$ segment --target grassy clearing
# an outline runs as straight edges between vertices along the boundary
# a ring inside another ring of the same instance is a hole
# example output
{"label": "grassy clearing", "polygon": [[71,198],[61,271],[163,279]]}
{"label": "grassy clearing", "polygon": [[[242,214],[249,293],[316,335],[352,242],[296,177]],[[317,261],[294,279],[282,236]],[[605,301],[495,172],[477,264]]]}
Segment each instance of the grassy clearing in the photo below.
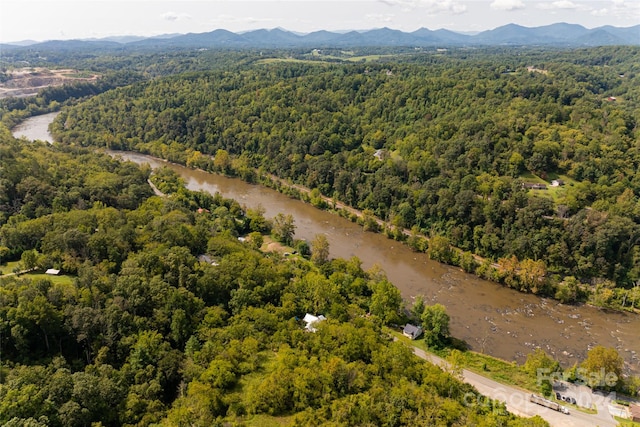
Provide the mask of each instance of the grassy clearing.
{"label": "grassy clearing", "polygon": [[0,276],[9,274],[13,273],[16,268],[19,267],[20,262],[18,261],[11,261],[13,262],[8,262],[0,265]]}
{"label": "grassy clearing", "polygon": [[560,203],[564,198],[566,193],[566,189],[563,187],[548,187],[547,193],[546,195],[551,198],[556,205]]}
{"label": "grassy clearing", "polygon": [[[539,393],[540,391],[536,383],[536,379],[531,377],[518,365],[514,362],[510,362],[487,355],[471,351],[463,351],[463,367],[467,369],[504,384],[517,386],[534,392]],[[413,346],[419,348],[443,358],[447,358],[452,350],[452,348],[438,349],[429,348],[423,339],[419,339],[414,341],[410,341],[399,332],[393,331],[393,335]]]}
{"label": "grassy clearing", "polygon": [[355,62],[369,62],[378,61],[382,59],[398,57],[398,54],[381,54],[363,55],[355,56],[354,57],[355,53],[351,51],[341,51],[341,55],[325,55],[316,50],[315,50],[306,56],[334,61]]}
{"label": "grassy clearing", "polygon": [[21,275],[21,277],[28,278],[34,281],[39,280],[49,280],[52,284],[65,285],[73,285],[73,277],[68,275],[49,275],[38,272],[33,273],[28,273]]}
{"label": "grassy clearing", "polygon": [[549,182],[536,175],[535,175],[530,172],[525,172],[527,173],[521,173],[519,177],[523,182],[534,183],[544,184],[548,185],[550,183]]}
{"label": "grassy clearing", "polygon": [[[553,173],[549,174],[546,180],[529,172],[520,175],[520,179],[526,182],[530,183],[543,184],[547,186],[547,190],[529,190],[528,192],[529,196],[533,196],[546,197],[552,200],[557,205],[563,203],[565,197],[567,192],[567,188],[578,183],[575,180],[567,176]],[[557,178],[565,182],[563,186],[554,187],[550,185],[551,181],[556,180]]]}
{"label": "grassy clearing", "polygon": [[260,249],[263,252],[276,252],[281,254],[288,258],[301,258],[301,255],[297,252],[295,248],[285,245],[277,241],[271,236],[263,235],[263,244]]}
{"label": "grassy clearing", "polygon": [[285,63],[302,63],[307,64],[322,65],[329,64],[329,62],[325,62],[320,60],[306,60],[291,58],[267,58],[256,61],[257,64],[262,64]]}
{"label": "grassy clearing", "polygon": [[[467,350],[462,352],[463,358],[463,368],[503,384],[518,387],[540,395],[541,391],[537,384],[537,379],[532,377],[528,374],[518,365],[514,362],[510,362],[487,355]],[[423,339],[412,341],[402,335],[400,331],[389,330],[390,334],[408,345],[416,347],[446,359],[454,348],[437,349],[429,348]],[[564,402],[557,401],[563,405],[584,413],[593,414],[597,414],[596,410],[581,407]],[[554,396],[551,399],[555,400]]]}
{"label": "grassy clearing", "polygon": [[285,245],[277,241],[272,237],[268,235],[263,235],[263,244],[260,249],[263,252],[277,252],[283,254],[286,252],[292,253],[293,248]]}
{"label": "grassy clearing", "polygon": [[[521,367],[514,362],[510,362],[487,355],[471,351],[462,351],[464,368],[504,384],[516,386],[539,394],[540,392],[536,379],[527,374]],[[452,349],[445,349],[435,353],[445,358],[449,355]]]}
{"label": "grassy clearing", "polygon": [[289,63],[297,63],[314,64],[318,65],[320,64],[325,65],[335,63],[335,61],[354,62],[373,62],[385,58],[394,57],[398,55],[372,55],[360,56],[344,57],[328,55],[324,55],[310,54],[310,56],[317,59],[310,60],[291,58],[267,58],[256,61],[257,64]]}
{"label": "grassy clearing", "polygon": [[470,370],[481,374],[501,383],[518,386],[534,392],[539,392],[539,388],[537,385],[537,381],[528,374],[523,371],[521,367],[514,363],[512,363],[486,355],[466,350],[463,354],[465,362],[465,366]]}
{"label": "grassy clearing", "polygon": [[398,55],[368,55],[364,56],[357,56],[346,58],[345,59],[346,61],[353,62],[370,62],[379,60],[383,58],[388,58],[395,57]]}
{"label": "grassy clearing", "polygon": [[[18,275],[22,278],[27,278],[33,281],[42,280],[49,280],[52,284],[56,284],[65,286],[69,286],[73,285],[74,276],[66,275],[46,275],[42,270],[32,271],[34,272],[25,273]],[[20,261],[12,261],[0,266],[0,276],[12,274],[16,269],[21,268]]]}
{"label": "grassy clearing", "polygon": [[640,422],[636,422],[626,419],[618,417],[614,417],[617,422],[619,423],[619,427],[640,427]]}

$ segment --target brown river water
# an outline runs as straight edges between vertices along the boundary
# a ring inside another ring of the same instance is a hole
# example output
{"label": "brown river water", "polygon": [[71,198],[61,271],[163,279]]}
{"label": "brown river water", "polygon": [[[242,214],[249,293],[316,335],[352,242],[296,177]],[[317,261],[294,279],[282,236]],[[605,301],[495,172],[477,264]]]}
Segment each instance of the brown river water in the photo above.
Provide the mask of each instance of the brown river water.
{"label": "brown river water", "polygon": [[60,113],[58,112],[51,113],[35,116],[30,118],[19,124],[12,130],[13,134],[16,138],[25,138],[28,140],[39,140],[51,143],[53,142],[53,138],[48,130],[48,126],[55,118]]}
{"label": "brown river water", "polygon": [[[152,157],[128,152],[108,152],[112,155],[141,164],[147,163],[153,168],[165,165],[179,173],[185,180],[189,189],[220,193],[225,197],[236,199],[243,205],[252,208],[262,206],[266,211],[265,217],[270,218],[281,212],[292,214],[295,219],[296,238],[312,240],[316,234],[324,233],[330,244],[330,256],[346,258],[357,256],[366,269],[378,264],[385,272],[390,281],[398,287],[408,304],[418,296],[423,296],[428,303],[441,303],[446,307],[451,319],[450,327],[452,335],[466,342],[471,349],[510,361],[524,362],[527,354],[540,347],[559,360],[565,368],[584,359],[588,350],[597,344],[616,348],[625,361],[626,369],[640,374],[640,316],[627,313],[610,312],[583,305],[578,306],[564,305],[552,300],[518,292],[463,272],[459,269],[429,260],[425,254],[414,253],[407,247],[380,234],[362,231],[361,227],[333,213],[319,210],[308,204],[288,197],[273,190],[234,179],[187,168]],[[21,128],[30,128],[27,120]],[[43,126],[40,121],[32,126]]]}

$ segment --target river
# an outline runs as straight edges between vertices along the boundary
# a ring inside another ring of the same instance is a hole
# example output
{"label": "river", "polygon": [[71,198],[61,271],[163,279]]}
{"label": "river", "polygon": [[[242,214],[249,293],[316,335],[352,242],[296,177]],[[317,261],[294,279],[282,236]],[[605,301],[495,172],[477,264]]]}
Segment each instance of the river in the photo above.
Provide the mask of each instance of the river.
{"label": "river", "polygon": [[[330,243],[330,256],[346,258],[357,256],[366,269],[378,264],[383,269],[389,279],[397,286],[408,303],[422,295],[429,304],[438,303],[445,305],[451,318],[451,335],[465,341],[471,349],[511,361],[523,363],[528,353],[539,347],[555,357],[566,368],[585,358],[588,350],[597,344],[616,348],[625,361],[626,370],[640,373],[640,316],[626,313],[608,312],[584,305],[574,306],[561,304],[556,301],[518,292],[463,272],[459,269],[432,261],[424,254],[415,253],[405,246],[382,235],[363,231],[361,227],[335,214],[317,209],[298,200],[292,199],[273,190],[234,179],[191,169],[148,156],[126,152],[110,152],[110,154],[141,164],[147,163],[154,168],[165,165],[179,173],[185,180],[189,189],[220,193],[226,197],[235,199],[247,207],[264,207],[268,218],[280,212],[292,214],[295,220],[297,238],[311,240],[319,233],[325,234]],[[22,128],[47,128],[46,122],[29,120],[23,123]]]}
{"label": "river", "polygon": [[24,137],[28,140],[39,140],[51,143],[53,142],[53,138],[48,129],[48,125],[52,122],[59,113],[59,112],[50,113],[31,117],[15,127],[12,131],[14,136],[18,138]]}

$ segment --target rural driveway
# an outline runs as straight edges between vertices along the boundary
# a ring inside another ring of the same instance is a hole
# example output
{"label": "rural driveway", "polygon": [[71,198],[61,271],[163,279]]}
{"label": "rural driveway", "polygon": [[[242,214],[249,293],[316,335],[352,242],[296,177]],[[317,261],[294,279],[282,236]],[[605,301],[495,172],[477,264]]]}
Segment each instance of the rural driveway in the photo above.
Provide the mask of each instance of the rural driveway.
{"label": "rural driveway", "polygon": [[[571,408],[569,415],[529,402],[531,392],[511,386],[505,385],[470,371],[463,369],[463,380],[476,388],[480,394],[505,403],[509,411],[517,415],[528,417],[539,415],[553,427],[616,427],[618,424],[608,412],[605,397],[593,395],[594,400],[598,408],[598,414],[587,414]],[[446,360],[414,347],[414,352],[417,356],[441,367],[446,367]],[[482,397],[469,396],[466,400],[469,404],[483,403]]]}

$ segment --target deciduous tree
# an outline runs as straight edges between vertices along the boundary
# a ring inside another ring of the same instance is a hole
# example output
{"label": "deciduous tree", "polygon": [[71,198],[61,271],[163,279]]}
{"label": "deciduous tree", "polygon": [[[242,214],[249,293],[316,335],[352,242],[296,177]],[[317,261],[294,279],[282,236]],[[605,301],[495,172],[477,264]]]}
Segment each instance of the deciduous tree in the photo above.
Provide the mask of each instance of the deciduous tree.
{"label": "deciduous tree", "polygon": [[272,231],[276,239],[284,244],[289,246],[293,245],[293,239],[296,227],[294,223],[294,217],[290,214],[286,214],[278,213],[274,218]]}
{"label": "deciduous tree", "polygon": [[425,339],[429,345],[433,345],[442,344],[444,340],[449,337],[449,326],[450,318],[444,306],[440,304],[434,304],[436,305],[426,306],[421,316],[422,326],[424,331]]}
{"label": "deciduous tree", "polygon": [[329,244],[328,240],[324,234],[317,234],[312,242],[312,251],[311,260],[318,265],[321,265],[327,262],[329,258]]}

